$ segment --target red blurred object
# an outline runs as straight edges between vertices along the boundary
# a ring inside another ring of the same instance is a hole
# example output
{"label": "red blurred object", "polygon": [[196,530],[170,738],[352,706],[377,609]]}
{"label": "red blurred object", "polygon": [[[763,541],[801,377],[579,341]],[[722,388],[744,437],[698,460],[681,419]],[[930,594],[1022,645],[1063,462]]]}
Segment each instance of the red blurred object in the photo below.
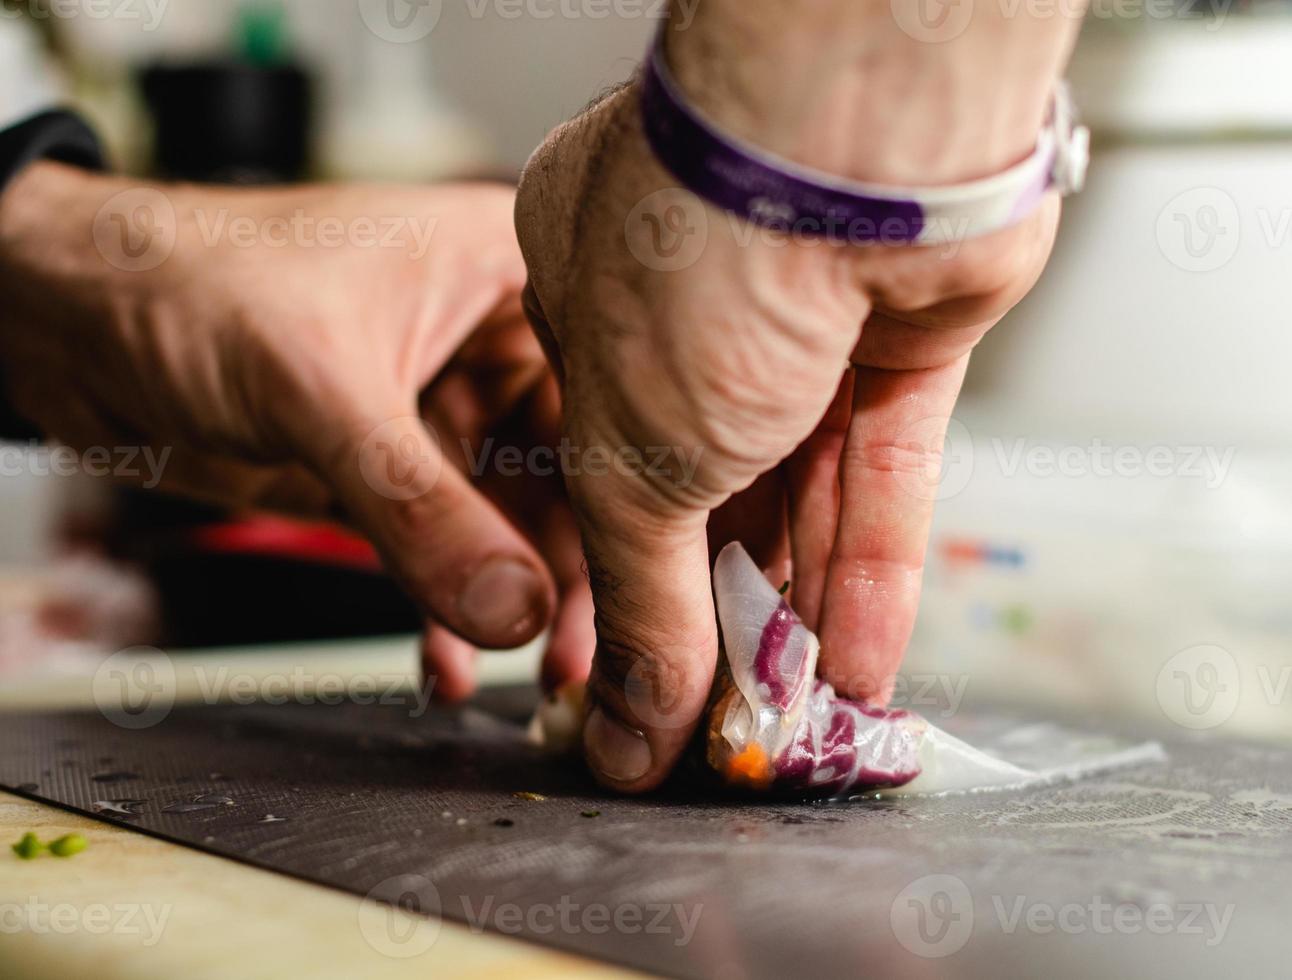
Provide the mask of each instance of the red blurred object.
{"label": "red blurred object", "polygon": [[189,536],[191,542],[196,548],[210,553],[252,555],[332,565],[379,573],[382,566],[377,552],[367,540],[351,531],[329,523],[299,521],[272,515],[255,515],[238,520],[195,528]]}

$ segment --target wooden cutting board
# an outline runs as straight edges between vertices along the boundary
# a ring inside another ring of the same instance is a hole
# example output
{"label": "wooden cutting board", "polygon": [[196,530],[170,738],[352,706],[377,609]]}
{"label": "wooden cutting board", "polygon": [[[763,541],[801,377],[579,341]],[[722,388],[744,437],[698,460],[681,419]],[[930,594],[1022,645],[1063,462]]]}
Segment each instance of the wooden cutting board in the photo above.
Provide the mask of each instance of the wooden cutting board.
{"label": "wooden cutting board", "polygon": [[[635,974],[498,935],[474,933],[458,924],[432,922],[383,907],[364,906],[356,897],[232,862],[0,792],[0,976],[34,978],[92,976],[97,980],[172,980],[176,978],[340,978],[515,977],[536,978],[627,977]],[[30,830],[46,841],[76,831],[89,839],[89,849],[74,858],[19,860],[8,847]]]}

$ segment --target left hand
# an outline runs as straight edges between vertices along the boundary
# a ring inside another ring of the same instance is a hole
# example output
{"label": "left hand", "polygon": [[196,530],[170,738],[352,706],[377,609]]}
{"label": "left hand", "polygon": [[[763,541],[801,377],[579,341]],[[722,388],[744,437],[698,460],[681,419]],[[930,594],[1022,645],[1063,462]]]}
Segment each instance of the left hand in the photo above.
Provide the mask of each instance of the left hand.
{"label": "left hand", "polygon": [[[475,648],[517,647],[556,621],[545,670],[549,684],[582,677],[592,654],[591,606],[574,525],[565,506],[559,473],[507,470],[496,455],[506,446],[525,451],[555,442],[559,412],[556,387],[521,312],[525,271],[512,226],[513,192],[498,185],[455,185],[425,188],[330,187],[260,190],[138,185],[41,162],[24,171],[0,200],[0,366],[15,406],[47,435],[75,448],[131,446],[169,451],[159,486],[229,507],[272,507],[310,515],[343,513],[374,541],[392,572],[426,611],[424,656],[439,696],[454,699],[471,692]],[[473,479],[470,461],[487,464]]]}

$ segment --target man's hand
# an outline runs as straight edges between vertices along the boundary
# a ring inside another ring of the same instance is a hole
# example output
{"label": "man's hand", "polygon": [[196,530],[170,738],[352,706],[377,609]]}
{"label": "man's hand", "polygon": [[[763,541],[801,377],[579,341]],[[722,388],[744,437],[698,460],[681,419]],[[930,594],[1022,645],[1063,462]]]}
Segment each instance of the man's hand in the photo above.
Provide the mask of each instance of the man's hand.
{"label": "man's hand", "polygon": [[525,449],[554,441],[559,417],[556,386],[520,308],[525,272],[512,227],[513,193],[496,185],[453,185],[434,188],[307,187],[280,191],[136,185],[40,163],[26,170],[0,200],[0,365],[14,406],[51,437],[75,447],[147,446],[170,449],[161,487],[232,507],[274,507],[307,514],[344,514],[375,541],[390,568],[426,610],[425,659],[439,695],[456,699],[471,690],[474,647],[511,647],[530,639],[557,617],[547,668],[552,683],[581,674],[591,654],[591,609],[578,542],[559,479],[515,478],[489,464],[473,480],[468,470],[503,447]]}
{"label": "man's hand", "polygon": [[[1054,198],[1014,229],[951,247],[841,247],[762,233],[682,192],[653,158],[640,129],[637,85],[629,85],[555,133],[527,168],[518,203],[518,228],[532,278],[526,305],[564,381],[566,436],[577,446],[611,455],[668,450],[669,467],[574,474],[569,482],[594,588],[598,641],[583,743],[590,763],[605,784],[628,792],[649,789],[663,779],[688,743],[710,691],[719,646],[710,587],[709,538],[742,538],[760,560],[793,581],[794,607],[822,639],[821,671],[844,695],[884,702],[914,623],[944,435],[972,349],[987,330],[1030,289],[1048,257],[1059,211]],[[984,177],[1030,154],[1075,28],[1073,21],[978,16],[954,44],[928,45],[903,32],[884,3],[792,5],[715,0],[700,8],[694,26],[669,36],[669,61],[682,86],[710,118],[771,151],[841,176],[900,185],[933,185]]]}

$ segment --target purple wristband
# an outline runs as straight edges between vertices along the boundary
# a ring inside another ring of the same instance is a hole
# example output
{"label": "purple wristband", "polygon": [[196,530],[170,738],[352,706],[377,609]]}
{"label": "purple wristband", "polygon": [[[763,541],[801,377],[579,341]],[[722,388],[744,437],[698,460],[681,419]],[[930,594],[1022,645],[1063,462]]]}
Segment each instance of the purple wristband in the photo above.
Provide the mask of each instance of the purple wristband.
{"label": "purple wristband", "polygon": [[1030,158],[1000,174],[974,182],[944,187],[900,188],[849,181],[788,161],[723,131],[691,105],[667,68],[662,31],[645,65],[641,97],[644,131],[655,156],[686,188],[720,208],[753,223],[793,234],[852,244],[933,244],[984,235],[1016,223],[1033,211],[1049,188],[1068,194],[1080,189],[1087,163],[1088,133],[1073,123],[1065,87],[1056,91],[1054,112]]}

